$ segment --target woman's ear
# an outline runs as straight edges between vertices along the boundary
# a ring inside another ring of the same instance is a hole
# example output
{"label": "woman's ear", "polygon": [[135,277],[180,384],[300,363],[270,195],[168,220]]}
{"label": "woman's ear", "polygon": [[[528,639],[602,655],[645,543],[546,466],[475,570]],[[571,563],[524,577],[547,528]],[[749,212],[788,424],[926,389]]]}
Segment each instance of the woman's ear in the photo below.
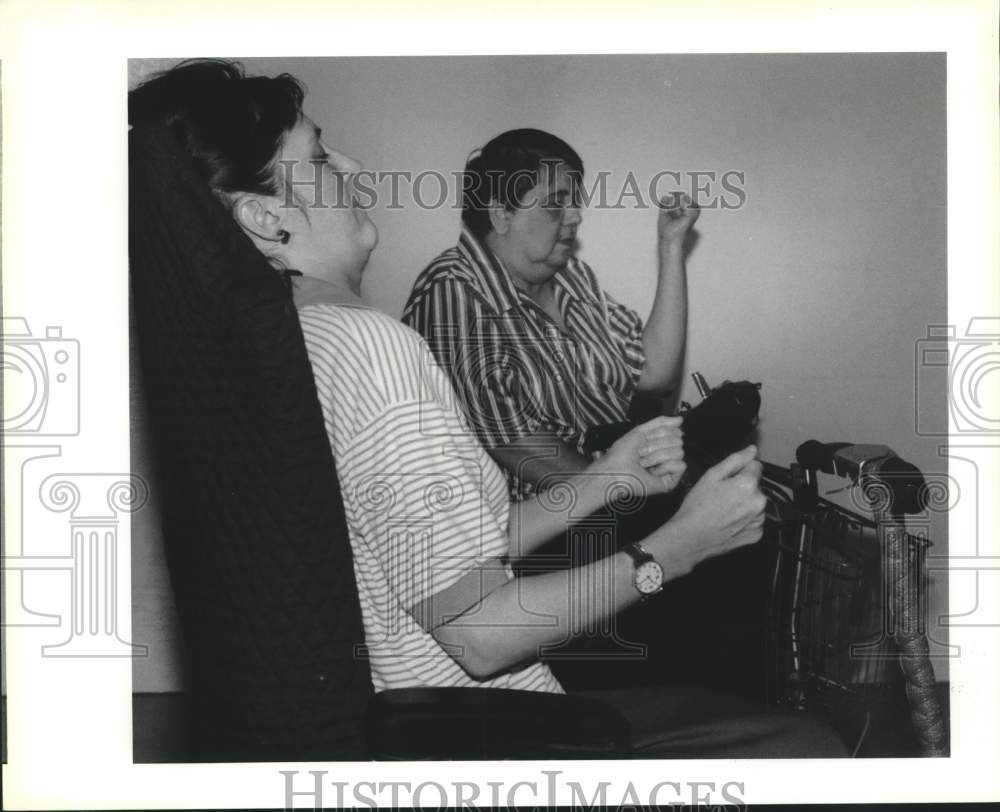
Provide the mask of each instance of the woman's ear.
{"label": "woman's ear", "polygon": [[268,200],[258,195],[247,194],[237,198],[233,206],[233,215],[237,222],[251,235],[265,241],[272,242],[279,242],[282,219],[269,204]]}
{"label": "woman's ear", "polygon": [[507,211],[504,206],[494,199],[490,201],[488,211],[490,223],[493,231],[500,235],[506,235],[509,230],[509,221],[511,217],[511,212]]}

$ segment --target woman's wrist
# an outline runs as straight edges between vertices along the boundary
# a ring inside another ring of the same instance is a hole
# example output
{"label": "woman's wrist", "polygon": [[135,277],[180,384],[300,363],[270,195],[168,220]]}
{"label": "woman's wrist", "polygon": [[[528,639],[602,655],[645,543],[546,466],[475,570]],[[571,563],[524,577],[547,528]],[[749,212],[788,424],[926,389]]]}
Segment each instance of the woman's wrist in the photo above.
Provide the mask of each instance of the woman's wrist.
{"label": "woman's wrist", "polygon": [[671,580],[689,574],[699,561],[698,556],[690,554],[693,549],[692,540],[688,531],[675,520],[671,520],[656,530],[642,542],[643,547],[648,551],[663,569],[665,580]]}
{"label": "woman's wrist", "polygon": [[668,269],[683,269],[684,265],[684,240],[669,240],[667,241],[660,241],[658,245],[658,253],[660,261],[660,268],[661,272]]}
{"label": "woman's wrist", "polygon": [[592,463],[583,471],[573,476],[570,481],[575,497],[575,503],[574,512],[578,514],[587,514],[602,508],[607,504],[608,494],[612,491],[611,484],[616,480],[617,476],[607,462],[607,454]]}

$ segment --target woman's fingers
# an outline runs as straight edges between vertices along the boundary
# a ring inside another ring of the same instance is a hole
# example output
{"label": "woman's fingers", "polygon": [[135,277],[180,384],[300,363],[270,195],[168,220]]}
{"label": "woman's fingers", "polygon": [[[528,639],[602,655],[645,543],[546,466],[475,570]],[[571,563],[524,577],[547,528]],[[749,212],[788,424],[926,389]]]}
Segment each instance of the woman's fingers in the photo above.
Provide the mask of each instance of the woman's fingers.
{"label": "woman's fingers", "polygon": [[683,433],[681,429],[681,418],[677,417],[668,418],[664,417],[655,419],[639,427],[643,441],[639,448],[639,454],[647,453],[653,449],[665,445],[672,446],[681,444],[683,440]]}
{"label": "woman's fingers", "polygon": [[648,473],[661,479],[679,479],[686,468],[684,461],[683,436],[680,428],[681,418],[663,418],[651,421],[654,425],[645,424],[646,442],[638,451],[638,461]]}
{"label": "woman's fingers", "polygon": [[647,445],[666,440],[683,440],[683,433],[679,427],[672,427],[659,429],[645,434],[644,438]]}
{"label": "woman's fingers", "polygon": [[647,466],[647,471],[651,474],[659,478],[672,477],[679,477],[684,473],[687,467],[683,459],[676,459],[667,461],[651,466]]}
{"label": "woman's fingers", "polygon": [[639,436],[650,438],[673,432],[679,431],[683,420],[680,416],[661,416],[645,422],[637,426],[635,430]]}
{"label": "woman's fingers", "polygon": [[683,421],[683,417],[674,415],[676,416],[659,416],[643,423],[639,427],[644,430],[653,430],[660,427],[671,426],[679,426]]}
{"label": "woman's fingers", "polygon": [[684,456],[682,442],[675,444],[665,444],[657,446],[653,446],[644,451],[640,451],[638,458],[641,465],[648,469],[655,465],[669,461],[676,460],[683,460]]}

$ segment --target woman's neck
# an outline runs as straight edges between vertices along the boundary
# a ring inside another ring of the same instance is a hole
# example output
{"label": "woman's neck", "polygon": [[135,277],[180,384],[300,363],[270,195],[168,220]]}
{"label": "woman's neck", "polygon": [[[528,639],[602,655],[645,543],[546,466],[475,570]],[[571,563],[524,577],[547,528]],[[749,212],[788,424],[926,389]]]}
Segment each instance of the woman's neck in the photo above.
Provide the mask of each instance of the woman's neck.
{"label": "woman's neck", "polygon": [[505,256],[501,246],[495,243],[491,246],[488,242],[487,247],[491,250],[500,262],[512,284],[519,289],[538,305],[560,329],[566,330],[566,325],[555,298],[555,288],[552,276],[539,282],[531,282],[521,273],[514,269],[510,256]]}
{"label": "woman's neck", "polygon": [[522,271],[518,266],[518,259],[509,249],[504,241],[491,232],[487,237],[485,241],[486,246],[500,262],[512,284],[540,304],[551,295],[552,287],[552,278],[547,278],[538,282],[531,281],[529,274]]}
{"label": "woman's neck", "polygon": [[336,282],[311,276],[303,275],[292,278],[293,299],[297,308],[301,308],[307,305],[325,303],[361,306],[366,305],[358,290],[344,282]]}

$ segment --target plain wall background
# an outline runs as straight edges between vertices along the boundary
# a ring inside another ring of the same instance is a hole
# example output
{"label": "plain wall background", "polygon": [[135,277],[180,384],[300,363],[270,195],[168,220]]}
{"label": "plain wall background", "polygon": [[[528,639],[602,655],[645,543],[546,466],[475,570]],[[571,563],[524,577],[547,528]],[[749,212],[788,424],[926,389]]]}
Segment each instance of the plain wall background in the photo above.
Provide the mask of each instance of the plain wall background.
{"label": "plain wall background", "polygon": [[[605,170],[612,203],[630,171],[643,189],[658,171],[743,171],[746,203],[736,210],[704,210],[696,228],[701,236],[688,261],[690,306],[687,369],[701,371],[713,385],[727,378],[762,381],[761,451],[764,459],[788,465],[798,444],[808,439],[886,444],[937,479],[947,472],[939,438],[918,436],[914,415],[946,421],[945,376],[917,374],[918,344],[930,325],[946,324],[946,207],[945,59],[943,54],[747,55],[339,58],[244,59],[249,73],[291,72],[307,84],[306,112],[322,127],[329,145],[362,161],[369,170],[452,173],[461,169],[471,150],[507,128],[530,126],[548,130],[569,141],[583,157],[589,179]],[[459,214],[451,205],[430,209],[418,206],[404,186],[398,211],[385,207],[387,183],[377,186],[383,197],[371,213],[381,237],[365,276],[365,295],[376,305],[397,317],[418,271],[457,238]],[[179,646],[154,510],[145,510],[133,519],[134,642],[150,646],[150,657],[135,662],[135,691],[170,690],[180,685]],[[655,210],[634,208],[635,198],[625,197],[625,209],[588,209],[580,233],[583,256],[611,293],[646,316],[655,285]],[[943,642],[947,633],[934,619],[948,611],[943,572],[931,584],[930,635]],[[175,60],[131,61],[129,86]],[[930,531],[939,555],[947,554],[947,516],[931,516]],[[149,474],[148,453],[137,434],[136,471]],[[429,178],[421,188],[426,203],[438,196],[438,185]],[[689,381],[681,396],[694,403],[698,395]]]}

